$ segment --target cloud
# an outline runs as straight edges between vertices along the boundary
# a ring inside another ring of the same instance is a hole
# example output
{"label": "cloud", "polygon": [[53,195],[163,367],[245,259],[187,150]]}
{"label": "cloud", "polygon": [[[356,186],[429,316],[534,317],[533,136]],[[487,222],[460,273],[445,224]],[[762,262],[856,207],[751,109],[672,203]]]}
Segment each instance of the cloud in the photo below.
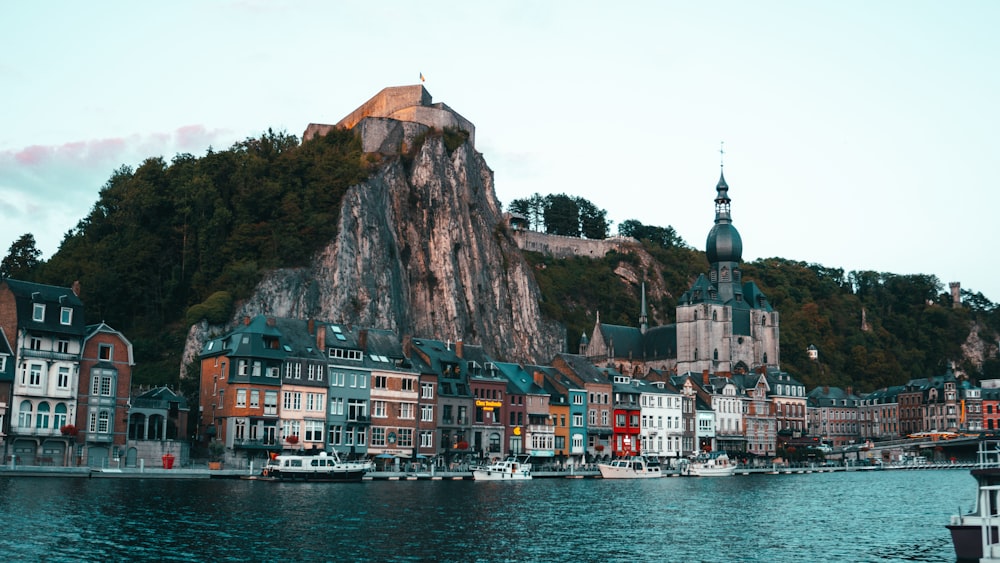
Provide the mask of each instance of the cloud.
{"label": "cloud", "polygon": [[161,156],[169,158],[180,152],[203,153],[214,144],[228,146],[235,141],[233,132],[219,129],[209,130],[201,125],[187,125],[170,132],[137,134],[124,137],[72,141],[55,145],[33,145],[0,152],[0,216],[4,217],[0,234],[0,253],[22,235],[29,232],[35,236],[39,249],[47,256],[56,250],[66,232],[75,227],[76,223],[87,215],[98,198],[100,189],[115,170],[123,165],[136,166],[147,158]]}

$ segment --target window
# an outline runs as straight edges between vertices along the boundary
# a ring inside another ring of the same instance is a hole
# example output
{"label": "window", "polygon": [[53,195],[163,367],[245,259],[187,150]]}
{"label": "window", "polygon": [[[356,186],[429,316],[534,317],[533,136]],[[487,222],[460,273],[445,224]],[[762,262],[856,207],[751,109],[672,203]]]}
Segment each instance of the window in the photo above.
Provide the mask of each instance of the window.
{"label": "window", "polygon": [[401,380],[401,386],[403,391],[407,391],[411,392],[415,390],[414,389],[415,382],[413,379],[405,378]]}
{"label": "window", "polygon": [[[433,384],[427,383],[422,383],[421,386],[421,398],[431,399],[434,398],[434,388]],[[2,367],[2,364],[0,364],[0,367]]]}
{"label": "window", "polygon": [[36,428],[45,429],[49,427],[50,413],[50,407],[48,403],[44,401],[38,404],[36,423]]}
{"label": "window", "polygon": [[318,420],[305,420],[305,429],[304,440],[311,442],[323,442],[323,422]]}
{"label": "window", "polygon": [[45,304],[34,303],[33,308],[32,320],[36,322],[44,322],[45,312]]}
{"label": "window", "polygon": [[249,373],[249,362],[246,360],[237,360],[237,371],[238,375],[243,376],[247,376]]}
{"label": "window", "polygon": [[33,350],[40,351],[42,342],[41,338],[37,337],[31,337],[30,342],[30,349]]}
{"label": "window", "polygon": [[60,403],[56,405],[54,418],[53,419],[53,428],[61,428],[67,424],[67,407],[65,403]]}
{"label": "window", "polygon": [[247,405],[247,389],[236,389],[236,408],[245,408]]}
{"label": "window", "polygon": [[344,398],[340,397],[331,397],[330,404],[330,415],[344,415]]}
{"label": "window", "polygon": [[101,377],[101,383],[100,394],[103,396],[112,396],[112,377],[107,375]]}
{"label": "window", "polygon": [[582,394],[577,393],[573,395],[573,404],[576,405],[582,405],[584,401],[584,398]]}
{"label": "window", "polygon": [[373,400],[372,403],[372,418],[384,418],[387,416],[386,411],[386,405],[385,401]]}
{"label": "window", "polygon": [[434,414],[433,409],[434,409],[433,405],[421,405],[421,421],[429,422],[434,420]]}
{"label": "window", "polygon": [[400,419],[413,419],[415,416],[415,405],[412,403],[400,403]]}
{"label": "window", "polygon": [[399,428],[397,433],[398,435],[398,440],[397,445],[400,447],[408,448],[413,446],[413,430],[410,428]]}
{"label": "window", "polygon": [[69,354],[69,341],[64,339],[57,340],[57,352],[61,354]]}
{"label": "window", "polygon": [[583,418],[583,414],[579,413],[573,413],[572,416],[572,425],[575,427],[582,427],[584,423]]}
{"label": "window", "polygon": [[301,406],[302,394],[299,392],[283,392],[283,401],[282,408],[288,410],[301,410]]}
{"label": "window", "polygon": [[367,411],[367,406],[365,401],[361,399],[348,399],[348,420],[356,421],[365,419]]}
{"label": "window", "polygon": [[42,364],[30,364],[29,367],[28,379],[27,384],[33,386],[41,386]]}
{"label": "window", "polygon": [[98,359],[102,361],[111,361],[113,354],[113,346],[109,344],[99,344],[98,349]]}
{"label": "window", "polygon": [[387,377],[383,375],[375,375],[373,378],[373,388],[378,389],[388,389],[387,382]]}
{"label": "window", "polygon": [[329,385],[332,387],[336,386],[343,387],[345,384],[345,374],[342,372],[337,372],[331,364],[328,368],[328,373]]}
{"label": "window", "polygon": [[260,404],[260,391],[255,389],[250,391],[250,405],[249,403],[250,408],[259,408]]}
{"label": "window", "polygon": [[277,414],[277,391],[265,391],[264,400],[264,415],[273,415]]}
{"label": "window", "polygon": [[427,431],[422,431],[420,434],[420,448],[434,448],[433,436],[434,436],[433,432]]}
{"label": "window", "polygon": [[62,366],[58,368],[57,384],[58,388],[63,389],[69,389],[69,383],[70,371],[69,367]]}
{"label": "window", "polygon": [[343,427],[338,425],[330,425],[328,434],[329,440],[329,445],[341,445],[343,438]]}
{"label": "window", "polygon": [[30,428],[32,419],[32,404],[26,400],[21,402],[19,410],[18,425],[21,428]]}
{"label": "window", "polygon": [[379,447],[380,446],[385,446],[386,433],[386,429],[382,427],[371,427],[371,446]]}
{"label": "window", "polygon": [[108,433],[109,431],[110,414],[108,410],[101,410],[98,416],[97,433]]}
{"label": "window", "polygon": [[63,325],[72,325],[72,308],[66,307],[62,307],[60,313],[60,323]]}

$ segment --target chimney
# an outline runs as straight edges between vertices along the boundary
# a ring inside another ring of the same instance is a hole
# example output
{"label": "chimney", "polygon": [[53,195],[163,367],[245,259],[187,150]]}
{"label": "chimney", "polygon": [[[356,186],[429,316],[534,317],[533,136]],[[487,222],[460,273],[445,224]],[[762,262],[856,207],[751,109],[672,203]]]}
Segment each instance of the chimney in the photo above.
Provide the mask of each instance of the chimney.
{"label": "chimney", "polygon": [[315,332],[315,321],[312,317],[307,320],[307,330],[309,335],[313,335]]}
{"label": "chimney", "polygon": [[368,329],[360,329],[358,335],[358,343],[359,347],[363,352],[367,351],[367,345]]}
{"label": "chimney", "polygon": [[251,317],[248,315],[243,317],[243,323],[246,327],[247,326],[249,325],[251,321]]}
{"label": "chimney", "polygon": [[317,347],[322,353],[326,354],[326,324],[320,324],[316,332],[316,343]]}
{"label": "chimney", "polygon": [[544,387],[544,374],[539,371],[533,371],[533,379],[536,384],[541,387]]}
{"label": "chimney", "polygon": [[410,358],[412,354],[412,335],[407,334],[403,336],[402,345],[403,353],[405,357]]}
{"label": "chimney", "polygon": [[459,358],[463,358],[463,340],[460,339],[456,341],[455,346],[455,355]]}
{"label": "chimney", "polygon": [[704,369],[702,375],[702,381],[704,386],[708,386],[709,384],[709,373],[707,369]]}
{"label": "chimney", "polygon": [[72,290],[74,294],[78,297],[80,296],[81,292],[81,284],[79,280],[75,280],[72,285]]}

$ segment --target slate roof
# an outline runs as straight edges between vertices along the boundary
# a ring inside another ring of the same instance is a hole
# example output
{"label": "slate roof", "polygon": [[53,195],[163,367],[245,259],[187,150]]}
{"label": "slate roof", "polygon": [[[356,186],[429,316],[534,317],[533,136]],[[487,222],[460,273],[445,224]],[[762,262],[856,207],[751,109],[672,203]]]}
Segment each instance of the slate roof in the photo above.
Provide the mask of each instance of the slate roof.
{"label": "slate roof", "polygon": [[138,405],[142,405],[148,408],[158,405],[165,409],[169,407],[171,403],[176,403],[181,410],[186,410],[188,407],[186,400],[182,395],[178,394],[166,387],[156,387],[134,397],[132,402]]}
{"label": "slate roof", "polygon": [[560,353],[556,357],[563,360],[569,367],[572,373],[583,383],[609,384],[611,383],[605,375],[600,370],[584,357],[579,355]]}
{"label": "slate roof", "polygon": [[[3,280],[15,298],[19,328],[40,332],[47,332],[82,337],[85,331],[83,303],[71,288],[47,285],[11,279]],[[46,304],[44,321],[33,321],[33,306],[36,303]],[[69,307],[73,309],[70,325],[60,324],[61,307]]]}

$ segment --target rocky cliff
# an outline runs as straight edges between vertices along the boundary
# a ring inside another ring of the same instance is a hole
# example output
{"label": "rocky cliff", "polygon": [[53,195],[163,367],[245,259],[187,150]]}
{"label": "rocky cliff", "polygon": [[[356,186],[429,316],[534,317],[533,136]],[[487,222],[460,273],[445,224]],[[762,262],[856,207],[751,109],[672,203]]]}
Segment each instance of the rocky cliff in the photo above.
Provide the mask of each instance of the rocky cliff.
{"label": "rocky cliff", "polygon": [[[254,295],[240,306],[233,320],[259,313],[277,317],[314,318],[393,330],[401,335],[456,340],[479,345],[500,361],[545,362],[564,348],[565,328],[542,318],[538,305],[539,291],[530,270],[503,223],[501,206],[495,195],[492,171],[468,141],[449,153],[441,136],[427,135],[409,165],[401,157],[391,157],[364,183],[351,188],[342,203],[338,235],[306,268],[271,271],[259,285]],[[186,348],[185,364],[195,358],[202,342],[213,332],[227,327],[210,327],[202,323],[191,328]]]}

